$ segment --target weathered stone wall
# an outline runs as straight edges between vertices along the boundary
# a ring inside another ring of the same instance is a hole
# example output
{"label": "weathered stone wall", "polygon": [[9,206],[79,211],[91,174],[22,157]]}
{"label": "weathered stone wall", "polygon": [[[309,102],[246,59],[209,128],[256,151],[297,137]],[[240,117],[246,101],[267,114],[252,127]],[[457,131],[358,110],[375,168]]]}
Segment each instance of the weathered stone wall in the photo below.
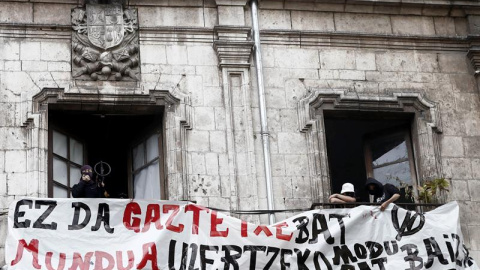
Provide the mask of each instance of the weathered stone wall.
{"label": "weathered stone wall", "polygon": [[[452,187],[449,198],[461,202],[462,228],[475,259],[480,260],[480,219],[474,214],[480,206],[475,194],[480,193],[480,110],[478,86],[467,52],[473,47],[475,29],[470,23],[477,18],[474,13],[480,4],[446,6],[439,0],[437,5],[390,5],[372,4],[365,1],[360,5],[324,3],[320,1],[260,1],[260,21],[266,97],[276,209],[307,208],[314,201],[323,201],[330,190],[316,190],[311,187],[326,180],[320,176],[321,165],[317,155],[326,155],[310,143],[312,134],[303,130],[297,105],[312,90],[329,91],[333,89],[364,97],[376,97],[380,100],[395,93],[418,93],[438,105],[442,121],[442,133],[438,135],[442,175],[451,179]],[[130,90],[117,83],[98,83],[98,93],[133,94],[147,94],[149,90],[177,91],[189,97],[190,116],[184,138],[166,135],[167,151],[183,153],[185,158],[166,165],[169,171],[178,171],[179,162],[185,169],[169,179],[169,194],[171,199],[190,199],[207,206],[244,210],[267,209],[255,68],[250,53],[250,10],[244,1],[175,1],[129,0],[130,5],[138,9],[140,33],[141,82]],[[36,111],[32,97],[46,88],[62,88],[67,93],[92,93],[71,78],[71,36],[70,9],[82,4],[75,0],[44,1],[3,1],[0,5],[0,210],[6,212],[9,202],[23,196],[47,196],[47,127],[45,112]],[[221,42],[242,41],[232,50],[247,50],[247,54],[234,59],[233,65],[227,65],[229,50]],[[0,215],[0,265],[3,264],[6,217]],[[267,222],[266,217],[246,217],[255,222]],[[173,125],[165,127],[175,133],[180,127]],[[185,145],[185,149],[178,151],[179,141]],[[277,214],[278,219],[285,218],[288,214]],[[319,153],[310,155],[312,148]]]}
{"label": "weathered stone wall", "polygon": [[[268,97],[267,101],[272,129],[272,148],[280,152],[273,152],[274,172],[288,179],[288,166],[295,164],[287,160],[286,149],[301,149],[304,153],[308,144],[298,131],[298,127],[285,125],[284,112],[294,109],[299,99],[310,89],[340,89],[360,95],[384,97],[397,92],[417,92],[439,105],[444,132],[439,136],[443,176],[450,179],[452,185],[449,199],[458,201],[461,205],[462,219],[462,230],[475,257],[479,258],[478,243],[479,219],[470,213],[479,206],[475,197],[479,182],[477,168],[480,138],[479,133],[480,108],[477,83],[467,56],[468,46],[464,42],[469,30],[467,17],[463,10],[419,7],[392,7],[307,3],[301,5],[279,1],[261,2],[260,23],[266,37],[263,48],[265,76]],[[275,194],[278,204],[280,197],[286,199],[286,206],[299,206],[310,198],[308,193],[294,193],[303,187],[298,187],[295,182],[283,181],[283,185],[275,185],[277,189]],[[296,146],[281,144],[281,137],[295,138]],[[441,37],[446,39],[435,44],[429,43]]]}
{"label": "weathered stone wall", "polygon": [[[339,89],[365,97],[376,96],[380,100],[394,93],[415,92],[438,104],[443,126],[443,131],[439,137],[441,168],[443,176],[451,180],[450,200],[457,200],[461,207],[463,232],[475,258],[479,258],[478,241],[479,221],[473,210],[479,206],[475,197],[479,183],[477,168],[480,146],[479,128],[480,112],[478,86],[467,53],[470,45],[465,42],[472,29],[469,25],[471,18],[461,9],[395,6],[306,3],[275,1],[262,1],[260,5],[260,22],[264,37],[263,54],[269,122],[272,127],[272,147],[273,173],[283,179],[282,184],[275,182],[277,207],[299,207],[311,201],[308,183],[308,168],[302,168],[300,164],[310,166],[304,154],[309,146],[308,139],[299,132],[299,127],[293,124],[297,120],[290,117],[295,111],[298,101],[312,89],[332,90]],[[293,175],[289,174],[289,166],[302,169]],[[298,153],[298,164],[291,160]],[[294,181],[298,177],[304,177],[303,181]],[[285,138],[296,145],[286,143]]]}

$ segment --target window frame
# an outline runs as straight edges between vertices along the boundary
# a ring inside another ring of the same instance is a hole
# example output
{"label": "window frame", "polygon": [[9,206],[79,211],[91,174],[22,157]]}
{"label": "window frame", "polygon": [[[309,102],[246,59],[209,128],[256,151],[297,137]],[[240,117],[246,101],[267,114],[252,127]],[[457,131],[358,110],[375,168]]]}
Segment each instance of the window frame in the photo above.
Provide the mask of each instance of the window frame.
{"label": "window frame", "polygon": [[[84,141],[59,127],[53,126],[48,129],[48,198],[54,198],[54,185],[67,190],[67,198],[71,198],[71,179],[70,170],[71,166],[78,167],[79,170],[83,165],[77,163],[70,160],[70,139],[73,139],[81,143],[82,143],[83,159],[83,164],[87,164],[87,149],[86,145]],[[54,158],[57,158],[67,163],[67,186],[54,180],[53,163]],[[67,158],[61,156],[53,152],[53,132],[55,131],[67,137],[67,142]]]}
{"label": "window frame", "polygon": [[[168,198],[167,185],[167,181],[165,171],[165,160],[164,145],[163,124],[162,117],[157,117],[159,118],[155,121],[161,124],[152,124],[151,126],[147,127],[140,133],[141,135],[129,145],[128,166],[128,194],[129,198],[134,198],[134,175],[149,166],[158,161],[159,177],[160,200],[165,200]],[[146,143],[150,137],[154,134],[158,136],[158,156],[150,161],[147,160],[147,145]],[[143,144],[144,164],[138,168],[134,170],[133,161],[134,163],[133,154],[133,149],[141,144]]]}
{"label": "window frame", "polygon": [[[381,131],[370,134],[364,137],[364,151],[365,165],[366,173],[367,177],[373,177],[373,169],[374,171],[372,152],[372,145],[374,141],[383,140],[397,136],[402,135],[405,141],[407,150],[407,159],[409,163],[410,170],[411,184],[413,198],[411,199],[416,202],[415,194],[418,194],[417,190],[418,180],[416,168],[416,162],[413,145],[411,131],[409,127],[397,127],[395,128]],[[383,164],[380,167],[396,164],[400,163],[405,161],[399,162],[393,162],[386,164],[388,165]]]}

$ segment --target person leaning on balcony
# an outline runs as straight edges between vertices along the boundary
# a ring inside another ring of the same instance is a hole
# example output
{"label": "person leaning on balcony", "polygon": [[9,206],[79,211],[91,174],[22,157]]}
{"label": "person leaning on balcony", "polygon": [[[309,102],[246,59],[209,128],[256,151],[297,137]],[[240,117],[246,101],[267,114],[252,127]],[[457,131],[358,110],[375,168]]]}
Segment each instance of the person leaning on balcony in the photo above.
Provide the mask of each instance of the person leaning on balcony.
{"label": "person leaning on balcony", "polygon": [[393,185],[388,183],[384,185],[375,179],[373,178],[368,178],[365,187],[370,195],[374,195],[374,201],[381,203],[380,210],[383,211],[387,208],[389,204],[399,199],[400,197],[400,190]]}
{"label": "person leaning on balcony", "polygon": [[349,183],[346,183],[342,185],[342,189],[340,193],[341,194],[334,193],[336,194],[332,194],[329,198],[329,202],[332,203],[347,203],[356,202],[355,193],[353,184]]}
{"label": "person leaning on balcony", "polygon": [[97,181],[93,180],[93,172],[92,167],[88,165],[81,166],[81,177],[79,183],[74,185],[72,188],[72,196],[75,198],[101,198],[105,197],[105,190],[104,186],[105,186],[103,182],[97,183]]}

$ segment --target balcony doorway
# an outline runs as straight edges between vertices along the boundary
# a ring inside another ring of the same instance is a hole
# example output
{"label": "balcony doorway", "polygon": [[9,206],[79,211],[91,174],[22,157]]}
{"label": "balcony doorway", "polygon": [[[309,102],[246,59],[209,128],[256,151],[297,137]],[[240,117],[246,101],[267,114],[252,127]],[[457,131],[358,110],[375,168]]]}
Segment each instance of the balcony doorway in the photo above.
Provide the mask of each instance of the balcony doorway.
{"label": "balcony doorway", "polygon": [[412,198],[405,195],[405,190],[414,189],[417,184],[417,179],[415,167],[415,158],[412,145],[411,130],[414,114],[408,113],[330,111],[324,110],[324,120],[326,135],[327,152],[329,165],[329,173],[331,181],[332,193],[340,193],[343,184],[350,181],[355,187],[357,202],[369,202],[370,198],[364,187],[367,177],[373,177],[384,184],[389,183],[395,185],[401,190],[402,196],[398,202],[412,202]]}
{"label": "balcony doorway", "polygon": [[[92,110],[84,109],[74,110],[71,106],[50,104],[48,109],[49,133],[49,197],[71,197],[71,188],[80,180],[80,167],[85,164],[93,166],[101,161],[109,164],[112,172],[104,178],[106,191],[111,198],[162,199],[166,199],[163,128],[163,106],[144,106],[134,109],[128,107],[115,106],[115,110]],[[100,171],[99,164],[96,171]]]}

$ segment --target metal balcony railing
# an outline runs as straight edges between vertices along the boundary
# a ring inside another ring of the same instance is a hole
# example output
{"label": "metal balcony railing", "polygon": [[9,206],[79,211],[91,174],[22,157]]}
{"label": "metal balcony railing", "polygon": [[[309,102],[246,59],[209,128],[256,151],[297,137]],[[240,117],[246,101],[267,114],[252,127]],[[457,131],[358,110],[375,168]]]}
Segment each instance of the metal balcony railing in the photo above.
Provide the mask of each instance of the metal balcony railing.
{"label": "metal balcony railing", "polygon": [[[352,208],[358,206],[364,205],[375,206],[380,206],[380,203],[355,202],[353,203],[313,203],[310,208],[306,208],[274,210],[233,210],[221,209],[212,207],[208,207],[209,209],[221,212],[240,215],[261,215],[290,212],[291,213],[295,213],[303,212],[311,210],[320,209],[348,208]],[[398,206],[408,210],[412,210],[420,213],[424,213],[432,210],[442,205],[438,203],[394,203]]]}
{"label": "metal balcony railing", "polygon": [[[351,203],[313,203],[310,208],[310,210],[318,209],[345,208],[352,208],[358,206],[364,205],[373,206],[378,206],[382,205],[379,203],[357,202]],[[424,213],[432,210],[444,204],[436,203],[394,203],[398,206],[408,210],[413,210],[417,212]]]}

